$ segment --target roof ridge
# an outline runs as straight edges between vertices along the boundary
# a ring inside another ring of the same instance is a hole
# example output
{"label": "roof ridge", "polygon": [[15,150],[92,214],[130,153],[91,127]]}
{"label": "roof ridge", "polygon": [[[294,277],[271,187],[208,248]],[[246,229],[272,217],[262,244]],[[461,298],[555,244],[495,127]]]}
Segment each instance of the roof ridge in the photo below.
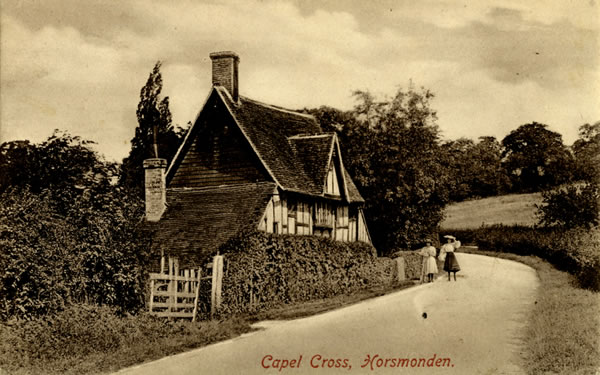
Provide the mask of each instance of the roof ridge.
{"label": "roof ridge", "polygon": [[196,192],[214,190],[233,189],[247,186],[270,185],[276,186],[275,182],[267,181],[260,181],[258,182],[253,182],[234,184],[228,184],[212,186],[196,187],[167,188],[167,190],[174,192]]}
{"label": "roof ridge", "polygon": [[243,99],[254,103],[255,104],[260,105],[264,107],[280,111],[286,113],[292,114],[300,116],[307,118],[314,119],[316,122],[316,117],[312,115],[303,113],[293,110],[279,106],[266,103],[257,100],[244,96],[240,95],[240,98],[244,98]]}
{"label": "roof ridge", "polygon": [[300,139],[304,139],[317,138],[324,137],[333,136],[336,134],[333,132],[326,132],[328,133],[308,134],[299,134],[287,137],[289,140]]}

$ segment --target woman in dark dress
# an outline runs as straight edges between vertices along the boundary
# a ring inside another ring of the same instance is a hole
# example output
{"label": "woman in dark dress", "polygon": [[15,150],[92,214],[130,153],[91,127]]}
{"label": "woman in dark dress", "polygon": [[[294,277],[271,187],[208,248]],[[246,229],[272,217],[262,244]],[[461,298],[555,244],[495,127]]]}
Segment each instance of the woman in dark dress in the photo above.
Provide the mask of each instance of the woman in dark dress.
{"label": "woman in dark dress", "polygon": [[454,253],[455,249],[460,248],[460,242],[456,241],[455,237],[447,235],[449,236],[443,236],[447,239],[447,243],[442,246],[440,250],[440,259],[444,259],[444,271],[448,272],[448,279],[450,282],[450,273],[452,272],[454,276],[454,280],[456,281],[456,272],[460,271],[460,266],[458,262]]}

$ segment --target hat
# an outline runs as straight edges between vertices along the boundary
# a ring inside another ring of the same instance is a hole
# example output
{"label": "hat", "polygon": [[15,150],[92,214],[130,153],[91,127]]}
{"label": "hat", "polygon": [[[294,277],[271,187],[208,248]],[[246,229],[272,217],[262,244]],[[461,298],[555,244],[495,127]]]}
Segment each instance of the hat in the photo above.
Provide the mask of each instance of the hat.
{"label": "hat", "polygon": [[423,242],[428,243],[432,243],[431,239],[427,238],[423,240],[425,241]]}
{"label": "hat", "polygon": [[457,239],[453,236],[449,235],[445,235],[442,237],[454,240]]}

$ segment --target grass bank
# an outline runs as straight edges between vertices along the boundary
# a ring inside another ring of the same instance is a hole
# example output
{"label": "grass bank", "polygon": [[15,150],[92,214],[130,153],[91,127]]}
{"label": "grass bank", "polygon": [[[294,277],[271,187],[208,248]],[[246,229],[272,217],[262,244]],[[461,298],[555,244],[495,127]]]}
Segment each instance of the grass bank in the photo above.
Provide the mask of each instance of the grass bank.
{"label": "grass bank", "polygon": [[385,287],[374,287],[348,295],[339,295],[334,297],[283,305],[253,314],[240,314],[234,317],[193,323],[188,321],[172,321],[143,314],[128,316],[117,316],[111,308],[86,305],[72,306],[60,313],[31,320],[0,323],[0,375],[4,371],[14,375],[37,374],[103,374],[229,339],[253,330],[252,323],[262,320],[285,320],[309,316],[340,308],[365,300],[410,287],[415,284],[412,280]]}
{"label": "grass bank", "polygon": [[457,228],[476,228],[486,225],[486,226],[500,224],[509,226],[514,225],[533,226],[537,221],[535,204],[542,204],[542,198],[540,193],[532,193],[530,194],[515,194],[499,196],[461,202],[450,205],[446,208],[444,221],[440,224],[443,230],[449,230]]}
{"label": "grass bank", "polygon": [[536,270],[540,279],[537,301],[527,323],[523,353],[523,366],[529,374],[557,373],[562,374],[596,374],[600,366],[600,293],[582,289],[577,287],[577,282],[571,274],[558,270],[547,262],[535,256],[522,256],[513,254],[488,251],[461,249],[465,252],[497,257],[518,261],[528,265]]}

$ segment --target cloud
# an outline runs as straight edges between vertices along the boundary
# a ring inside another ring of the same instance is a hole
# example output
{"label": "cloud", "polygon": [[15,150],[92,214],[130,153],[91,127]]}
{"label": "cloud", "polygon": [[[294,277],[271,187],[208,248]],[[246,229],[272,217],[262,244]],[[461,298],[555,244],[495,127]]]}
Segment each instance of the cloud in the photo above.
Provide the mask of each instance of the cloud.
{"label": "cloud", "polygon": [[127,131],[123,125],[127,105],[135,105],[135,93],[121,85],[127,82],[127,73],[118,51],[111,46],[89,42],[76,30],[70,27],[45,27],[33,32],[9,16],[3,15],[1,45],[3,56],[1,63],[2,93],[2,139],[31,139],[38,142],[50,135],[55,128],[64,129],[81,136],[102,143],[104,149],[111,150],[113,146],[122,153],[125,145],[120,140]]}
{"label": "cloud", "polygon": [[560,13],[531,2],[471,2],[466,6],[448,0],[353,2],[302,2],[260,1],[200,2],[196,1],[150,2],[139,0],[118,3],[66,1],[18,2],[3,9],[1,44],[2,107],[0,137],[4,139],[27,138],[37,140],[47,137],[54,128],[68,129],[74,133],[97,141],[102,152],[119,161],[128,151],[136,123],[135,112],[140,90],[156,60],[163,60],[164,95],[169,95],[174,121],[182,125],[194,119],[210,88],[210,51],[234,50],[241,56],[240,75],[241,93],[259,100],[292,108],[328,105],[348,109],[354,104],[350,92],[360,88],[391,95],[399,85],[405,86],[410,79],[438,94],[432,105],[439,110],[440,123],[448,137],[491,134],[501,136],[530,119],[559,126],[563,133],[575,134],[577,125],[598,120],[598,27],[585,5],[560,6]]}

